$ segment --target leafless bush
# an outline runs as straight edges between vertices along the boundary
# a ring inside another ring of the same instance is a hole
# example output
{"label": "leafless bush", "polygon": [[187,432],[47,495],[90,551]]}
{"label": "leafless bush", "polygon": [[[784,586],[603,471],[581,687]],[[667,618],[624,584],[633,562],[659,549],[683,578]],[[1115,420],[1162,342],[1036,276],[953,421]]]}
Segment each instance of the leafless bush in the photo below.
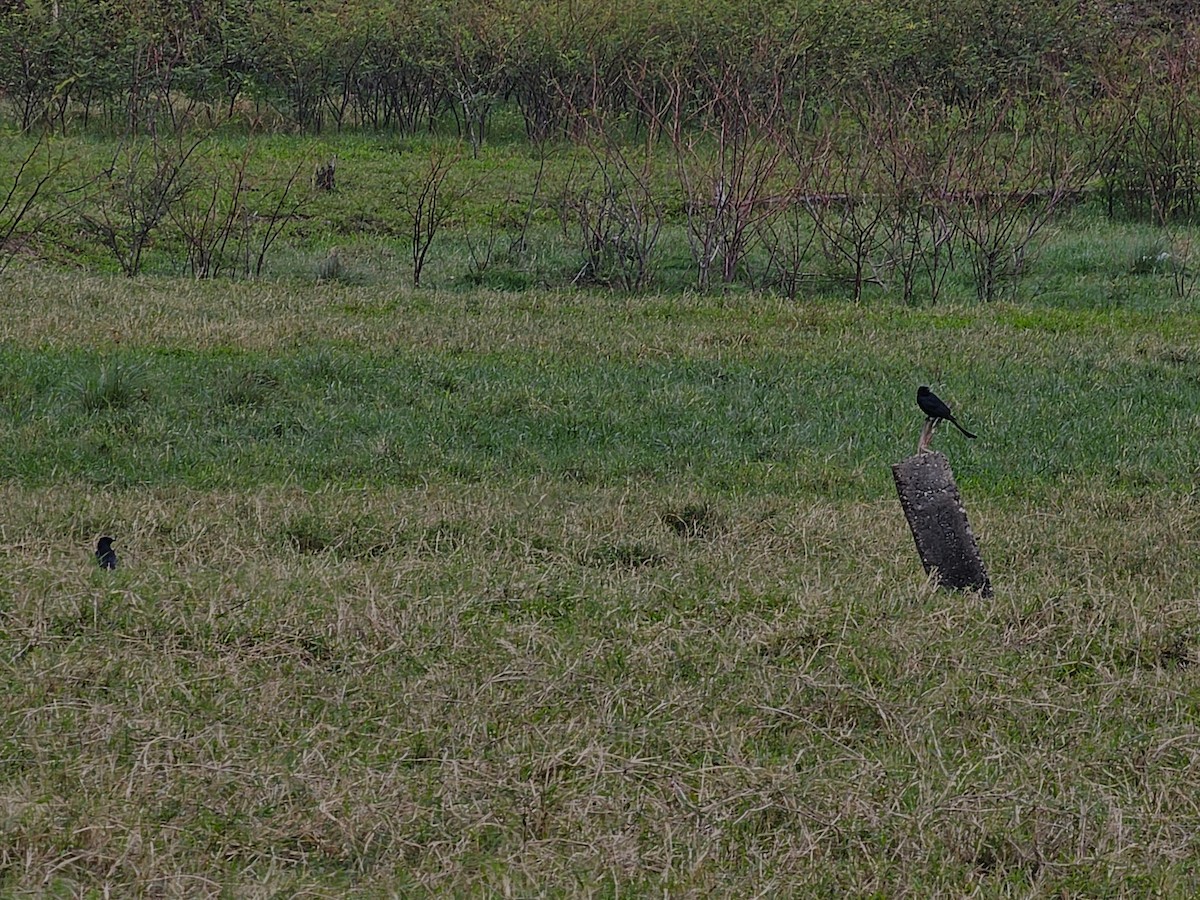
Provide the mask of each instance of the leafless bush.
{"label": "leafless bush", "polygon": [[887,200],[879,186],[879,146],[869,135],[857,129],[843,136],[837,123],[831,123],[824,134],[810,146],[814,162],[808,192],[800,199],[819,237],[820,247],[831,265],[844,271],[852,287],[855,301],[861,299],[866,284],[880,281],[874,271],[883,265],[882,256],[887,240],[886,222],[888,209]]}
{"label": "leafless bush", "polygon": [[1194,221],[1200,212],[1200,135],[1200,34],[1193,29],[1146,48],[1130,60],[1130,68],[1105,81],[1105,91],[1119,120],[1120,131],[1104,167],[1104,182],[1110,216],[1118,210],[1162,224],[1180,220]]}
{"label": "leafless bush", "polygon": [[140,273],[144,253],[153,235],[167,218],[172,208],[186,196],[198,175],[191,159],[206,138],[177,135],[170,140],[162,139],[156,131],[149,139],[125,144],[116,152],[110,165],[93,179],[92,210],[83,216],[83,223],[111,253],[124,274],[131,277]]}
{"label": "leafless bush", "polygon": [[948,131],[934,111],[921,108],[912,97],[899,98],[886,90],[869,100],[864,124],[878,161],[879,175],[876,184],[881,195],[884,214],[880,274],[886,279],[898,278],[902,298],[907,304],[914,301],[918,278],[924,274],[931,302],[937,301],[946,276],[952,268],[955,227],[945,207],[945,162],[949,145]]}
{"label": "leafless bush", "polygon": [[61,213],[39,203],[45,196],[53,182],[60,176],[65,164],[63,159],[52,152],[46,137],[41,135],[30,150],[17,164],[0,201],[0,273],[4,272],[14,259],[49,222]]}
{"label": "leafless bush", "polygon": [[515,188],[509,188],[504,197],[488,208],[483,217],[484,226],[480,235],[467,228],[464,235],[470,259],[472,276],[480,276],[490,268],[498,256],[510,263],[523,263],[529,252],[529,231],[540,202],[546,171],[546,147],[544,141],[538,140],[535,145],[538,153],[538,167],[532,188],[527,195],[519,196]]}
{"label": "leafless bush", "polygon": [[705,75],[704,95],[707,99],[699,114],[701,126],[698,132],[685,126],[681,99],[689,91],[678,72],[670,76],[656,115],[660,129],[673,143],[691,254],[700,288],[708,288],[714,268],[726,285],[733,282],[758,236],[757,225],[780,208],[780,189],[775,179],[786,154],[776,137],[777,122],[781,120],[787,73],[774,72],[774,79],[765,79],[766,87],[750,85],[739,71],[720,69]]}
{"label": "leafless bush", "polygon": [[1197,256],[1196,240],[1193,234],[1178,232],[1171,239],[1171,271],[1176,295],[1180,300],[1187,301],[1191,299],[1195,292],[1198,277],[1200,277],[1200,269],[1197,265]]}
{"label": "leafless bush", "polygon": [[971,263],[978,298],[985,301],[995,299],[1006,284],[1012,286],[1023,273],[1045,228],[1062,209],[1078,198],[1109,145],[1108,135],[1100,134],[1085,142],[1070,118],[1054,105],[1018,105],[1010,96],[976,107],[965,126],[956,129],[957,139],[947,158],[948,192],[941,198]]}
{"label": "leafless bush", "polygon": [[665,210],[655,190],[657,167],[654,143],[648,140],[643,145],[631,146],[622,139],[623,129],[619,121],[594,112],[583,136],[591,162],[590,172],[582,176],[577,169],[567,181],[559,206],[560,221],[569,240],[573,234],[585,261],[574,279],[614,283],[625,290],[634,291],[645,287],[651,277],[654,253],[665,221]]}
{"label": "leafless bush", "polygon": [[437,234],[450,215],[454,197],[447,189],[449,176],[461,158],[459,149],[436,145],[431,149],[424,165],[418,170],[402,177],[397,203],[405,216],[410,242],[413,285],[419,287],[429,250]]}
{"label": "leafless bush", "polygon": [[648,185],[635,170],[627,168],[613,158],[601,155],[593,158],[590,172],[580,175],[577,169],[566,183],[559,207],[560,219],[565,235],[578,243],[583,263],[574,280],[615,284],[628,291],[643,287],[650,276],[651,259],[662,225],[661,213],[648,190]]}
{"label": "leafless bush", "polygon": [[808,263],[817,235],[811,220],[802,203],[789,198],[782,205],[777,215],[764,217],[756,226],[756,238],[766,251],[767,259],[764,275],[766,283],[777,287],[787,299],[793,300],[797,298],[801,284],[812,273],[808,271]]}
{"label": "leafless bush", "polygon": [[804,279],[817,277],[810,265],[818,235],[804,201],[811,189],[813,168],[816,157],[811,152],[798,150],[798,141],[794,132],[777,136],[785,150],[780,166],[779,179],[790,188],[777,199],[776,208],[769,214],[762,216],[754,226],[756,239],[765,251],[764,281],[779,289],[788,300],[795,300]]}
{"label": "leafless bush", "polygon": [[[261,276],[266,256],[286,225],[297,218],[308,199],[305,195],[293,193],[299,183],[302,169],[302,163],[294,169],[286,182],[281,186],[257,192],[257,201],[252,207],[247,203],[249,229],[245,240],[248,250],[243,254],[247,262],[241,274]],[[253,258],[253,267],[248,263]]]}
{"label": "leafless bush", "polygon": [[778,207],[778,196],[773,194],[773,179],[782,158],[778,144],[764,131],[746,121],[723,122],[698,136],[687,136],[677,148],[679,181],[682,189],[690,249],[700,288],[710,287],[712,270],[717,269],[724,284],[733,283],[757,236],[755,226]]}
{"label": "leafless bush", "polygon": [[504,93],[507,84],[504,52],[490,42],[496,36],[491,29],[474,22],[463,28],[453,29],[447,93],[454,97],[452,106],[460,137],[465,137],[471,149],[473,157],[477,158],[487,133],[488,120]]}
{"label": "leafless bush", "polygon": [[217,277],[230,262],[231,250],[240,244],[239,235],[247,229],[247,215],[244,205],[246,189],[246,159],[244,155],[230,173],[231,183],[225,184],[225,173],[217,171],[198,178],[193,190],[191,203],[179,203],[170,212],[173,223],[184,239],[187,265],[190,272],[196,278]]}
{"label": "leafless bush", "polygon": [[471,148],[473,157],[477,158],[485,137],[488,119],[496,102],[496,96],[488,89],[472,89],[471,84],[463,80],[457,80],[454,85],[454,91],[457,102],[455,109],[456,120],[461,112],[459,121],[460,133],[466,137]]}
{"label": "leafless bush", "polygon": [[[946,277],[959,259],[969,259],[979,298],[989,301],[1022,274],[1048,222],[1083,193],[1120,131],[1120,122],[1104,106],[1079,103],[1065,92],[1036,103],[1010,97],[950,111],[878,88],[847,104],[846,114],[830,120],[815,134],[785,134],[783,140],[798,186],[793,202],[801,205],[810,218],[818,246],[834,269],[843,271],[859,300],[866,285],[897,283],[904,301],[912,303],[920,280],[927,281],[930,300],[937,301]],[[788,252],[779,230],[762,229],[776,273]],[[801,229],[789,210],[781,221],[791,220],[791,254],[809,251]],[[789,270],[801,270],[795,257]]]}
{"label": "leafless bush", "polygon": [[230,275],[245,277],[261,275],[268,251],[288,222],[296,218],[308,197],[296,193],[302,166],[297,166],[283,185],[265,188],[247,178],[247,169],[252,154],[249,148],[238,161],[227,165],[209,164],[193,181],[185,199],[171,208],[171,221],[184,242],[188,269],[195,278],[206,278]]}

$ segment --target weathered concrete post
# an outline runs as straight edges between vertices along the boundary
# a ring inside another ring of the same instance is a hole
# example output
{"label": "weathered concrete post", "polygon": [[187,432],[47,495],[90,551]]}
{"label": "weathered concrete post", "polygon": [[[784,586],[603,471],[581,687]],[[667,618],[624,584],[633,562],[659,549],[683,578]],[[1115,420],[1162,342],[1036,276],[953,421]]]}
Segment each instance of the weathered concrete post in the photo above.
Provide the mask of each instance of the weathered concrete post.
{"label": "weathered concrete post", "polygon": [[955,589],[979,590],[986,596],[992,595],[992,588],[974,536],[969,525],[947,457],[939,452],[919,452],[892,467],[900,501],[910,527],[925,571],[934,573],[939,585]]}

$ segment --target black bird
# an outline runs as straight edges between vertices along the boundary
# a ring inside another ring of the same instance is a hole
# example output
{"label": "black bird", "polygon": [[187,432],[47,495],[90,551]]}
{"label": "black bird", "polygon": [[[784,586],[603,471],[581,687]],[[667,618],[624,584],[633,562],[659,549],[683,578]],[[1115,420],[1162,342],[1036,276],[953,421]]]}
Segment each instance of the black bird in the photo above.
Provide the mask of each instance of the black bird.
{"label": "black bird", "polygon": [[971,433],[961,426],[953,416],[949,407],[926,386],[920,386],[917,391],[917,402],[919,406],[929,419],[934,420],[935,424],[937,420],[948,420],[961,432],[968,438],[975,439],[976,435]]}
{"label": "black bird", "polygon": [[99,539],[95,553],[99,566],[105,569],[112,570],[116,569],[118,564],[117,556],[112,547],[113,538],[109,536],[104,536]]}

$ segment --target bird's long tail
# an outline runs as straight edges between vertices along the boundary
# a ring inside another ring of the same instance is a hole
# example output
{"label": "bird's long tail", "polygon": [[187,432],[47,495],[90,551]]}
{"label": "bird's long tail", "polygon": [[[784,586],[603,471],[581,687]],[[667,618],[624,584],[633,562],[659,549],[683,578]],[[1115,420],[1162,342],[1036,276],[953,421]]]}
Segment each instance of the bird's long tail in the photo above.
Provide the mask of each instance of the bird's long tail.
{"label": "bird's long tail", "polygon": [[976,439],[978,436],[968,431],[959,424],[956,419],[952,417],[949,419],[964,436],[970,439]]}

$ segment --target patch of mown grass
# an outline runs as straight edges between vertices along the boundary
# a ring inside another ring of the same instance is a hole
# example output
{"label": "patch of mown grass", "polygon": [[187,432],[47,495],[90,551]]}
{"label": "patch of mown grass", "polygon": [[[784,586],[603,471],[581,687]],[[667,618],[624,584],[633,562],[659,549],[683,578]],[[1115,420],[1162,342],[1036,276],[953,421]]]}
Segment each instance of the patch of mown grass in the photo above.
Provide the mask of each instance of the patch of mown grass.
{"label": "patch of mown grass", "polygon": [[[593,484],[653,482],[705,493],[800,493],[846,498],[878,496],[889,488],[887,466],[910,450],[921,421],[911,398],[917,383],[932,383],[982,438],[968,443],[947,432],[937,442],[953,452],[960,478],[975,491],[1029,494],[1081,477],[1131,490],[1192,484],[1200,378],[1185,347],[1197,331],[1195,320],[1126,312],[1119,315],[996,306],[869,314],[784,307],[768,297],[747,297],[732,309],[719,298],[632,301],[563,295],[525,297],[436,295],[436,303],[414,302],[403,292],[382,305],[369,287],[340,286],[341,303],[325,303],[318,289],[265,289],[257,306],[245,285],[231,296],[210,286],[180,296],[167,285],[103,281],[54,296],[36,279],[26,284],[32,296],[4,325],[11,342],[0,353],[9,383],[0,452],[6,476],[37,485],[75,477],[99,484],[179,484],[197,487],[249,487],[262,483],[414,484],[423,481],[552,477]],[[87,298],[102,290],[126,292],[116,303],[95,305]],[[104,320],[122,339],[118,346],[97,326]]]}

